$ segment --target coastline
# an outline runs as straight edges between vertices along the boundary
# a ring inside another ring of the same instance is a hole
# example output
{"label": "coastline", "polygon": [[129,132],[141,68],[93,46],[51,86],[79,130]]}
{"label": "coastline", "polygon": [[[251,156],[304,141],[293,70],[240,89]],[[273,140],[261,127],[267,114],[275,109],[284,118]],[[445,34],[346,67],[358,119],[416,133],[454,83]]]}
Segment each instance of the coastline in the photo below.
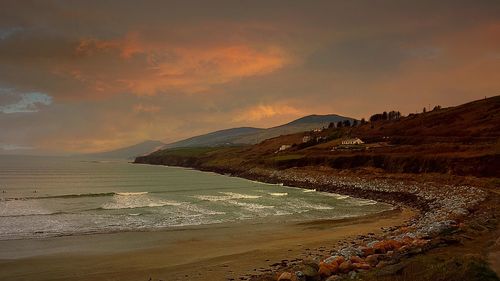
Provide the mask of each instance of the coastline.
{"label": "coastline", "polygon": [[[489,199],[489,191],[473,186],[466,180],[452,180],[450,184],[439,176],[431,176],[430,179],[441,179],[436,181],[429,181],[427,176],[417,180],[408,180],[407,176],[389,176],[369,173],[364,175],[340,171],[322,167],[311,167],[291,168],[282,170],[254,167],[246,169],[243,167],[235,168],[211,166],[203,163],[194,165],[184,165],[191,168],[273,184],[281,183],[288,186],[312,189],[319,191],[341,194],[388,203],[403,208],[413,208],[419,210],[419,215],[399,225],[394,225],[383,230],[383,234],[376,236],[359,235],[340,242],[329,250],[330,254],[313,257],[308,261],[301,260],[297,263],[285,264],[272,268],[270,273],[252,276],[249,280],[299,280],[301,274],[313,264],[313,278],[320,276],[318,280],[324,280],[328,277],[341,278],[372,269],[377,270],[384,267],[395,265],[414,256],[449,244],[460,243],[470,238],[466,234],[477,224],[472,220],[485,221],[491,224],[487,228],[492,229],[497,227],[497,222],[490,223],[495,215],[496,209],[485,214],[482,203]],[[137,158],[135,163],[150,164],[164,164],[146,159]],[[347,269],[337,270],[344,261],[349,262]],[[336,268],[334,272],[330,271],[332,267]],[[496,195],[493,201],[498,202]],[[374,255],[377,261],[372,262]],[[491,202],[485,205],[491,206]]]}
{"label": "coastline", "polygon": [[[237,280],[242,276],[265,274],[273,264],[283,265],[284,260],[305,259],[325,252],[325,246],[331,245],[362,232],[382,233],[381,229],[405,222],[414,216],[415,212],[410,209],[396,209],[367,216],[327,221],[287,222],[276,224],[226,224],[150,232],[131,232],[60,237],[30,240],[0,241],[0,246],[4,251],[4,256],[14,252],[19,257],[8,259],[0,259],[0,280],[114,280],[168,280]],[[22,251],[29,251],[33,246],[60,249],[61,251],[48,254],[29,253],[28,256],[22,256]]]}

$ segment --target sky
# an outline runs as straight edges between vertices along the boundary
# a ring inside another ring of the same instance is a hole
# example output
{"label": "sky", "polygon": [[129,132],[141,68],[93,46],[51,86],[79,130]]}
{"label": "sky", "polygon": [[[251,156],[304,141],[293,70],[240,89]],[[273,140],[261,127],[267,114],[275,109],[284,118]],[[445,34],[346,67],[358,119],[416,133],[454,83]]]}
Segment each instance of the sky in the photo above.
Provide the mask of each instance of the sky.
{"label": "sky", "polygon": [[206,0],[200,1],[91,1],[18,1],[0,0],[0,153],[74,153],[104,151],[152,139],[170,142],[216,130],[242,126],[272,127],[309,114],[337,114],[357,118],[367,118],[374,113],[395,109],[407,115],[433,105],[450,106],[500,94],[500,0],[387,1],[383,0],[267,1]]}

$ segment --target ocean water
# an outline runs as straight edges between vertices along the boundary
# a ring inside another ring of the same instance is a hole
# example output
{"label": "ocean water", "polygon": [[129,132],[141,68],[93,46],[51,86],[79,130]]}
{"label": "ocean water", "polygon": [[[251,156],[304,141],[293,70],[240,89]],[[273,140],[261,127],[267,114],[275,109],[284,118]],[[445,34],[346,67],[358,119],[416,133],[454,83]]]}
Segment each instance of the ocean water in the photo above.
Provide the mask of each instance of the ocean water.
{"label": "ocean water", "polygon": [[98,161],[70,158],[52,157],[0,156],[0,240],[19,239],[124,231],[141,231],[190,226],[237,222],[256,223],[272,223],[353,217],[389,210],[390,205],[340,195],[262,183],[183,168],[134,164],[117,161]]}

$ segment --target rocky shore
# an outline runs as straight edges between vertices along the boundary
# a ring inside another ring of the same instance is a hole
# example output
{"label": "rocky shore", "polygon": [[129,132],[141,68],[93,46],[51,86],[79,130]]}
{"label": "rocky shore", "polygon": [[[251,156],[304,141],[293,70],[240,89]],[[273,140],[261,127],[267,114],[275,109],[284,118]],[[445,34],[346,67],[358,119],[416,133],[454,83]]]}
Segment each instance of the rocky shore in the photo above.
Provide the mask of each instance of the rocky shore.
{"label": "rocky shore", "polygon": [[285,185],[313,189],[320,191],[331,192],[389,203],[397,207],[408,207],[418,210],[418,215],[403,225],[386,228],[380,236],[370,233],[362,234],[349,241],[343,241],[334,248],[323,250],[307,257],[273,264],[262,274],[241,277],[240,280],[276,280],[280,281],[293,280],[328,280],[353,279],[362,272],[397,265],[401,260],[427,251],[436,247],[459,242],[456,235],[464,234],[467,227],[467,220],[480,204],[487,199],[487,192],[480,188],[469,185],[444,183],[420,180],[411,180],[365,175],[334,173],[330,170],[319,167],[305,167],[280,170],[256,167],[248,169],[198,166],[198,169],[270,183],[281,183]]}
{"label": "rocky shore", "polygon": [[465,226],[464,222],[469,214],[476,208],[478,204],[486,199],[486,192],[476,187],[460,185],[454,186],[444,186],[439,184],[397,181],[386,179],[366,179],[361,177],[345,176],[333,176],[327,172],[317,171],[308,169],[270,170],[256,168],[237,175],[249,178],[274,183],[279,182],[288,185],[344,194],[387,202],[397,206],[408,206],[416,208],[420,211],[419,215],[404,225],[385,229],[383,235],[368,234],[359,236],[352,240],[339,244],[337,248],[330,250],[330,255],[313,257],[309,260],[298,260],[277,265],[273,269],[273,271],[265,276],[253,276],[250,280],[337,280],[348,277],[352,279],[360,272],[376,268],[382,268],[386,266],[396,264],[403,258],[422,253],[443,243],[454,243],[453,239],[447,241],[443,236],[460,232]]}

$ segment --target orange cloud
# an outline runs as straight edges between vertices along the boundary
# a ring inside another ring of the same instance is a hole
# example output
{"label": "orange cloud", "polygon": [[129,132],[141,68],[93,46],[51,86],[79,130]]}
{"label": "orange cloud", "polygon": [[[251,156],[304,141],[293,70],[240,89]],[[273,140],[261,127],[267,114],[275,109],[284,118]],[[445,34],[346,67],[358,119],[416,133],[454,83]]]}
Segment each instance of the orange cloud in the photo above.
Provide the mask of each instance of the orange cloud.
{"label": "orange cloud", "polygon": [[131,79],[127,81],[130,89],[134,92],[141,94],[151,95],[163,90],[177,89],[189,92],[198,92],[206,90],[214,85],[226,83],[233,80],[252,76],[268,74],[284,66],[288,61],[284,51],[276,47],[270,47],[259,50],[248,46],[237,45],[231,46],[214,47],[206,49],[199,48],[179,49],[172,50],[177,58],[174,62],[158,62],[150,67],[154,67],[153,76],[145,77],[141,77],[141,79]]}
{"label": "orange cloud", "polygon": [[[128,92],[138,95],[154,95],[160,92],[171,91],[194,93],[204,91],[215,85],[222,84],[238,79],[271,73],[291,63],[291,57],[284,48],[274,45],[264,44],[263,46],[232,42],[202,45],[193,44],[184,46],[177,44],[172,44],[167,41],[149,41],[140,37],[138,33],[130,33],[122,38],[111,40],[83,39],[78,43],[75,49],[75,56],[80,59],[80,63],[73,63],[56,71],[61,75],[74,79],[94,91],[110,94]],[[92,64],[93,58],[103,66],[97,67]]]}
{"label": "orange cloud", "polygon": [[294,107],[287,105],[274,104],[272,105],[259,105],[252,107],[246,109],[236,114],[234,121],[238,122],[251,121],[257,121],[268,118],[280,116],[300,116],[304,114],[304,112]]}
{"label": "orange cloud", "polygon": [[133,106],[133,111],[137,113],[142,113],[140,112],[149,113],[154,113],[160,111],[161,107],[153,105],[149,105],[137,104]]}

